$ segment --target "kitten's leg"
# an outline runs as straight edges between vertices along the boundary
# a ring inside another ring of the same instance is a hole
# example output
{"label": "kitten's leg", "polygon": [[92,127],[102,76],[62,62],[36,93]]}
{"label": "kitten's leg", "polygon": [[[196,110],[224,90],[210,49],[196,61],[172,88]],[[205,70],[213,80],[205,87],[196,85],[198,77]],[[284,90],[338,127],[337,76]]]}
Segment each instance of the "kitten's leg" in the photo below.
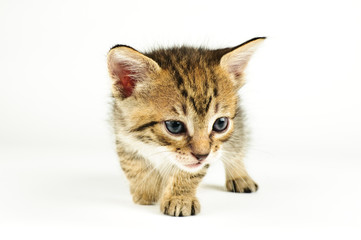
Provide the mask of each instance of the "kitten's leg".
{"label": "kitten's leg", "polygon": [[249,193],[254,192],[258,190],[258,186],[248,174],[245,168],[244,164],[242,160],[242,157],[238,156],[237,158],[232,158],[230,157],[223,160],[226,172],[226,187],[228,191],[232,192],[245,193]]}
{"label": "kitten's leg", "polygon": [[200,182],[205,175],[209,166],[210,165],[206,165],[202,170],[196,173],[188,173],[180,170],[170,177],[161,198],[160,203],[161,210],[164,214],[172,216],[188,216],[198,214],[200,211],[200,205],[198,200],[195,195],[198,186]]}
{"label": "kitten's leg", "polygon": [[129,154],[118,150],[118,154],[120,159],[121,166],[124,172],[130,183],[130,191],[132,195],[134,202],[138,204],[145,205],[150,205],[155,203],[159,200],[161,184],[162,184],[162,178],[158,171],[151,166],[143,159],[134,155],[135,154]]}

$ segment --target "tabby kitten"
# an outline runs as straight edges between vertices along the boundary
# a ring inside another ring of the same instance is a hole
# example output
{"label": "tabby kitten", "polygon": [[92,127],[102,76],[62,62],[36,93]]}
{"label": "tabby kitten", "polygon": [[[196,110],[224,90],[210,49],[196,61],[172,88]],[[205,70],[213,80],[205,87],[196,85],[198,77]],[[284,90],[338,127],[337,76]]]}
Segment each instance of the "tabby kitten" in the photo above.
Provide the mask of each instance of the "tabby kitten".
{"label": "tabby kitten", "polygon": [[116,146],[122,168],[130,183],[130,190],[135,203],[147,205],[160,202],[161,211],[165,214],[173,216],[185,216],[194,215],[200,212],[200,204],[196,197],[196,190],[211,163],[220,159],[224,164],[226,172],[226,187],[228,191],[248,193],[256,191],[258,186],[246,172],[243,162],[246,140],[242,111],[239,106],[238,90],[244,85],[244,70],[250,58],[256,49],[265,38],[254,38],[236,47],[212,50],[202,48],[180,47],[161,49],[146,53],[142,53],[126,45],[118,45],[112,48],[108,55],[108,68],[112,83],[112,92],[114,101],[113,116],[116,139]]}

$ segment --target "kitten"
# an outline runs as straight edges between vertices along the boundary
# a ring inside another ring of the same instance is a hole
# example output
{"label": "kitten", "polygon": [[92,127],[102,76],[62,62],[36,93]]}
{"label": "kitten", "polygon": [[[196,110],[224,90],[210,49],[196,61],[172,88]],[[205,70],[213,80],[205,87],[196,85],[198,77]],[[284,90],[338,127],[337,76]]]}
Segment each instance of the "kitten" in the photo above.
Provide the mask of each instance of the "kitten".
{"label": "kitten", "polygon": [[108,68],[112,83],[112,92],[114,101],[113,118],[116,137],[116,147],[122,168],[130,183],[130,190],[135,203],[148,205],[160,202],[161,211],[165,214],[173,216],[185,216],[194,215],[200,212],[200,204],[196,197],[196,190],[211,163],[222,159],[226,172],[226,187],[228,191],[248,193],[257,191],[258,186],[247,173],[243,163],[246,141],[242,111],[239,106],[238,90],[245,84],[243,72],[252,54],[265,38],[254,38],[236,47],[214,50],[208,50],[203,48],[181,47],[166,49],[159,49],[145,54],[125,45],[118,45],[112,48],[108,55]]}

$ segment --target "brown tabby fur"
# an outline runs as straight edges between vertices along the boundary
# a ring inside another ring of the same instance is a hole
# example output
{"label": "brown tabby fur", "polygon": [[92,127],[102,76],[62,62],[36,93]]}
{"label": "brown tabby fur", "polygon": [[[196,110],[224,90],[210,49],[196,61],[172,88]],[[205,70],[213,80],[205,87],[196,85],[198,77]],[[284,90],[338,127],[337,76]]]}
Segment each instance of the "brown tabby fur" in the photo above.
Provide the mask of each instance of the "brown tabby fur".
{"label": "brown tabby fur", "polygon": [[[113,116],[116,139],[116,146],[122,169],[130,183],[130,189],[134,202],[140,204],[153,204],[160,201],[161,211],[165,214],[173,216],[187,216],[199,213],[200,205],[196,197],[196,190],[200,182],[205,175],[210,163],[207,159],[221,159],[224,163],[226,174],[226,187],[228,191],[249,193],[257,190],[258,186],[247,173],[243,164],[246,141],[246,137],[243,122],[243,113],[239,106],[238,90],[244,84],[243,71],[256,46],[265,38],[255,38],[237,47],[214,50],[209,50],[201,48],[181,47],[157,50],[143,54],[128,46],[120,45],[113,47],[108,54],[108,66],[110,75],[113,81],[112,89],[114,100]],[[187,127],[187,133],[175,136],[167,132],[164,124],[165,120],[175,120],[183,122]],[[223,133],[217,133],[211,130],[216,117],[229,117],[229,128]],[[193,155],[209,155],[202,165],[196,170],[178,167],[184,163],[191,163],[195,161]]]}

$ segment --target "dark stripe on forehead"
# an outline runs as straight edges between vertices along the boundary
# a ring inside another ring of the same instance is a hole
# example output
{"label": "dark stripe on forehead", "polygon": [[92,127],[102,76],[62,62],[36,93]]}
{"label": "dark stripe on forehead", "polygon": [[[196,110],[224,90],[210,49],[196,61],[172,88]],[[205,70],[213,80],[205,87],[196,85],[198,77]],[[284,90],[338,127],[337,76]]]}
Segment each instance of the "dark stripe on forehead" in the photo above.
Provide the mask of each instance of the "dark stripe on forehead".
{"label": "dark stripe on forehead", "polygon": [[198,112],[198,109],[197,109],[195,101],[193,97],[190,97],[190,100],[193,106],[195,111]]}
{"label": "dark stripe on forehead", "polygon": [[[209,110],[211,103],[213,99],[213,98],[211,95],[207,100],[205,96],[203,99],[204,100],[198,99],[196,100],[192,97],[189,98],[190,101],[196,113],[200,114],[201,115],[206,115]],[[197,100],[197,104],[196,102]],[[201,104],[200,102],[201,100]]]}
{"label": "dark stripe on forehead", "polygon": [[184,115],[187,115],[187,108],[185,104],[182,104],[182,108]]}
{"label": "dark stripe on forehead", "polygon": [[215,108],[215,113],[217,113],[219,108],[219,103],[216,103]]}
{"label": "dark stripe on forehead", "polygon": [[155,121],[150,121],[152,122],[149,122],[138,127],[134,129],[131,129],[130,132],[137,132],[145,130],[145,129],[153,126],[157,124],[159,122]]}
{"label": "dark stripe on forehead", "polygon": [[207,69],[204,69],[204,76],[205,74],[204,81],[204,85],[206,92],[209,87],[208,80],[209,82],[209,77],[207,71]]}
{"label": "dark stripe on forehead", "polygon": [[173,67],[172,69],[172,73],[175,80],[177,84],[177,87],[180,88],[180,86],[184,85],[184,80],[181,76],[179,72],[176,68]]}
{"label": "dark stripe on forehead", "polygon": [[172,112],[174,112],[174,113],[179,115],[179,114],[176,108],[174,107],[171,108]]}
{"label": "dark stripe on forehead", "polygon": [[211,74],[210,79],[212,83],[216,84],[217,82],[217,78],[214,72],[213,68],[208,69],[210,70]]}
{"label": "dark stripe on forehead", "polygon": [[209,100],[206,106],[205,111],[207,113],[209,109],[210,104],[212,100],[212,96],[210,96]]}
{"label": "dark stripe on forehead", "polygon": [[215,88],[213,90],[213,96],[216,97],[218,96],[218,90],[219,89]]}
{"label": "dark stripe on forehead", "polygon": [[181,91],[182,96],[186,98],[188,97],[188,93],[185,89]]}

